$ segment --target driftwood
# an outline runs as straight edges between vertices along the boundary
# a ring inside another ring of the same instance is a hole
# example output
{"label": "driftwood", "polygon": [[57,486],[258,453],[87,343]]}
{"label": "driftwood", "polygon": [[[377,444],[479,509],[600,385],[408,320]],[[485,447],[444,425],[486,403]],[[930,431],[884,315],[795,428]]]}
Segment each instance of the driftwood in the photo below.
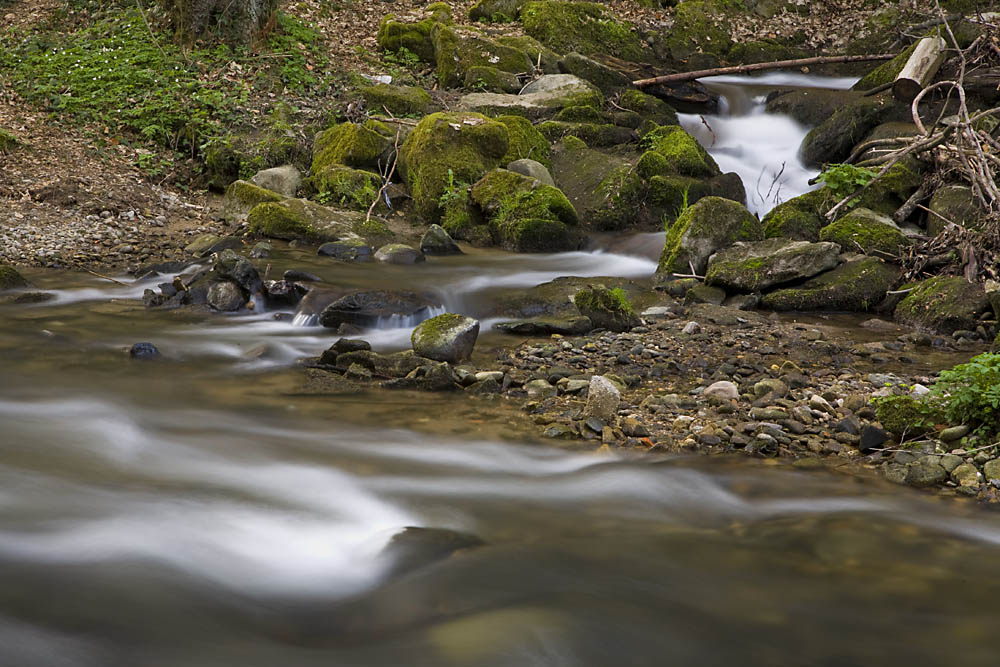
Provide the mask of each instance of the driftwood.
{"label": "driftwood", "polygon": [[892,84],[893,97],[901,102],[910,103],[931,81],[944,60],[946,44],[941,37],[928,37],[919,41],[908,59]]}
{"label": "driftwood", "polygon": [[892,59],[897,54],[871,54],[867,55],[824,56],[724,67],[671,74],[632,81],[633,85],[640,88],[657,84],[666,84],[690,81],[700,78],[730,74],[734,74],[813,65],[859,62],[866,62]]}

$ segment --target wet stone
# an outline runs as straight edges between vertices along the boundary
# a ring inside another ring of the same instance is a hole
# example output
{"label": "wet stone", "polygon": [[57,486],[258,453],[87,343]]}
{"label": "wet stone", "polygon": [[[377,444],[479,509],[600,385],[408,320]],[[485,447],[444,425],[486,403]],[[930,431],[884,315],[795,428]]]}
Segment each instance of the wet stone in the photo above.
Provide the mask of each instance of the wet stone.
{"label": "wet stone", "polygon": [[132,345],[129,350],[129,356],[134,359],[140,359],[145,360],[157,358],[161,356],[160,352],[153,343],[145,342],[139,342]]}
{"label": "wet stone", "polygon": [[983,472],[987,480],[1000,479],[1000,458],[987,461],[983,466]]}
{"label": "wet stone", "polygon": [[948,478],[948,474],[935,457],[923,457],[912,463],[908,467],[905,479],[905,484],[919,488],[934,486],[943,482]]}
{"label": "wet stone", "polygon": [[970,427],[967,425],[960,425],[946,428],[937,435],[939,439],[945,442],[952,442],[958,440],[967,435],[970,431]]}

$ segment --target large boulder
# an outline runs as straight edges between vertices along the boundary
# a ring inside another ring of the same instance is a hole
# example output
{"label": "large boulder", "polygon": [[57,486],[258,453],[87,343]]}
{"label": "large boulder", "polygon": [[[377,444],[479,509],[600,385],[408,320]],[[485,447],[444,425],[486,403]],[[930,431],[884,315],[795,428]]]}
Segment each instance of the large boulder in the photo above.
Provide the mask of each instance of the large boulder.
{"label": "large boulder", "polygon": [[223,216],[229,220],[237,220],[245,218],[252,209],[259,204],[268,202],[272,203],[282,201],[285,197],[276,192],[244,180],[237,180],[230,184],[226,189],[223,201]]}
{"label": "large boulder", "polygon": [[945,229],[949,223],[976,230],[981,230],[985,221],[985,212],[975,199],[970,187],[965,185],[948,185],[936,189],[930,200],[928,207],[930,211],[927,220],[927,235],[935,236]]}
{"label": "large boulder", "polygon": [[508,130],[504,124],[476,113],[456,112],[441,112],[425,117],[408,136],[401,149],[401,170],[414,199],[416,211],[431,222],[437,222],[441,215],[440,199],[445,192],[458,184],[475,182],[490,170],[500,165],[509,148]]}
{"label": "large boulder", "polygon": [[682,213],[668,230],[664,249],[657,269],[657,273],[678,273],[685,274],[693,272],[704,275],[710,256],[738,241],[758,241],[763,239],[763,232],[759,221],[741,204],[718,197],[708,197],[701,199]]}
{"label": "large boulder", "polygon": [[410,319],[423,319],[436,304],[424,296],[408,291],[368,290],[350,293],[337,299],[324,308],[319,317],[319,323],[326,328],[336,328],[345,323],[360,327],[370,327],[386,321],[399,320],[401,326]]}
{"label": "large boulder", "polygon": [[799,123],[808,127],[814,127],[819,125],[848,103],[860,98],[862,93],[852,93],[841,90],[827,90],[815,88],[806,88],[783,92],[768,99],[765,110],[769,113],[784,114],[789,116]]}
{"label": "large boulder", "polygon": [[696,62],[696,67],[717,65],[720,57],[725,57],[733,46],[729,25],[722,4],[698,0],[689,0],[677,4],[673,25],[656,47],[661,56],[678,64]]}
{"label": "large boulder", "polygon": [[986,293],[981,285],[970,283],[960,276],[937,276],[906,287],[911,289],[897,306],[894,315],[897,322],[922,330],[935,333],[950,334],[958,330],[975,330],[979,322],[979,315],[991,308]]}
{"label": "large boulder", "polygon": [[542,184],[555,187],[555,183],[548,169],[541,163],[532,159],[519,159],[509,163],[506,168],[511,171],[532,178]]}
{"label": "large boulder", "polygon": [[461,250],[457,244],[448,233],[448,232],[438,225],[431,225],[423,235],[420,242],[420,250],[425,255],[433,255],[437,256],[448,255],[462,254]]}
{"label": "large boulder", "polygon": [[432,39],[435,50],[436,64],[436,71],[439,83],[444,87],[456,87],[461,85],[472,68],[483,67],[491,67],[502,72],[519,73],[532,71],[533,65],[526,53],[518,49],[499,43],[473,30],[455,26],[437,25],[432,32]]}
{"label": "large boulder", "polygon": [[655,128],[645,134],[642,139],[643,146],[648,148],[639,161],[636,168],[645,179],[658,175],[672,174],[695,177],[710,177],[720,175],[721,171],[715,161],[694,137],[678,126],[670,125]]}
{"label": "large boulder", "polygon": [[644,120],[648,120],[660,126],[675,125],[679,124],[676,111],[664,101],[654,96],[635,89],[629,89],[620,93],[616,104],[622,108],[640,115]]}
{"label": "large boulder", "polygon": [[804,280],[835,267],[839,264],[840,247],[834,243],[814,243],[781,239],[768,239],[755,242],[740,242],[711,256],[705,276],[707,285],[717,285],[727,289],[743,292],[757,292],[785,283]]}
{"label": "large boulder", "polygon": [[521,7],[520,19],[526,33],[550,48],[561,53],[577,52],[585,55],[604,54],[627,60],[636,61],[642,59],[643,51],[639,36],[627,25],[616,20],[614,16],[600,4],[588,2],[545,1],[541,2],[530,2]]}
{"label": "large boulder", "polygon": [[370,171],[332,164],[319,171],[315,172],[311,180],[314,187],[323,196],[324,200],[346,208],[367,211],[373,202],[379,199],[379,194],[382,184],[382,179],[380,175]]}
{"label": "large boulder", "polygon": [[867,311],[882,301],[898,277],[899,269],[874,257],[868,257],[847,262],[830,271],[810,279],[799,286],[781,289],[762,295],[761,308],[779,311]]}
{"label": "large boulder", "polygon": [[846,252],[862,252],[866,254],[877,254],[881,256],[898,257],[905,246],[909,245],[909,239],[890,218],[878,214],[866,208],[858,207],[840,219],[822,228],[819,235],[821,240],[836,243]]}
{"label": "large boulder", "polygon": [[819,241],[820,231],[828,222],[824,216],[827,210],[836,203],[836,199],[826,187],[806,193],[783,202],[767,213],[762,220],[765,238],[785,238],[806,241]]}
{"label": "large boulder", "polygon": [[361,169],[376,170],[379,166],[379,160],[392,146],[395,133],[385,124],[375,120],[368,120],[363,123],[344,122],[327,129],[317,135],[314,144],[311,172],[314,176],[333,165],[341,165]]}
{"label": "large boulder", "polygon": [[397,243],[391,243],[381,247],[375,252],[374,259],[379,262],[389,264],[410,265],[425,261],[425,257],[422,251],[405,244]]}
{"label": "large boulder", "polygon": [[473,93],[463,96],[458,103],[458,109],[496,115],[513,114],[531,119],[548,118],[553,116],[562,109],[575,106],[588,106],[598,108],[603,102],[603,96],[595,86],[571,74],[547,74],[529,84],[518,94],[490,93]]}
{"label": "large boulder", "polygon": [[358,92],[364,100],[367,108],[379,113],[384,109],[395,115],[425,114],[432,105],[432,100],[429,93],[422,88],[414,86],[396,85],[377,83],[373,85],[360,88]]}
{"label": "large boulder", "polygon": [[286,240],[300,240],[314,242],[336,241],[341,239],[358,237],[354,230],[361,228],[365,222],[365,215],[361,212],[335,210],[305,199],[287,199],[276,202],[264,202],[254,207],[247,216],[250,232],[258,235]]}
{"label": "large boulder", "polygon": [[520,160],[534,160],[546,167],[551,164],[550,159],[551,150],[549,142],[541,132],[527,119],[521,116],[501,115],[495,119],[507,126],[508,134],[508,149],[502,160],[502,164]]}
{"label": "large boulder", "polygon": [[833,163],[842,162],[849,156],[855,145],[862,141],[869,132],[878,125],[889,120],[901,120],[908,109],[886,96],[860,98],[840,108],[819,125],[811,130],[803,140],[800,150],[803,161],[810,166],[819,166],[825,163]]}
{"label": "large boulder", "polygon": [[457,363],[470,357],[474,348],[480,329],[479,320],[452,313],[446,313],[423,321],[412,332],[411,341],[414,352],[420,356],[440,362]]}
{"label": "large boulder", "polygon": [[224,280],[212,284],[209,288],[207,294],[207,302],[214,310],[226,312],[236,311],[243,307],[247,300],[239,286],[228,280]]}

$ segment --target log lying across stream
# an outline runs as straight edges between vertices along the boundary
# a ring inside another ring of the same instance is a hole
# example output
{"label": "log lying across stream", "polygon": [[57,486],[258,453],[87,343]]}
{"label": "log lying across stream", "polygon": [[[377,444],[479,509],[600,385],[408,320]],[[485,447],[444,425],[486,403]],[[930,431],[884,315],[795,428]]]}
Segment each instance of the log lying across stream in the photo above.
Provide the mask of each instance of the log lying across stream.
{"label": "log lying across stream", "polygon": [[633,85],[639,88],[657,84],[668,84],[694,80],[699,78],[731,74],[738,74],[759,71],[823,64],[831,64],[888,60],[894,58],[896,54],[869,54],[864,55],[824,56],[724,67],[671,74],[632,81]]}

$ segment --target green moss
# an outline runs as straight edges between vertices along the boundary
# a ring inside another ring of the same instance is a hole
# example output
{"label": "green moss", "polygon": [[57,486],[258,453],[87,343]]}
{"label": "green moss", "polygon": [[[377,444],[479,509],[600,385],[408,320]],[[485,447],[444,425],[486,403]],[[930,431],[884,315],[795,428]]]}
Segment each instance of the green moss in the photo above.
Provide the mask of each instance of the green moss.
{"label": "green moss", "polygon": [[853,90],[865,91],[883,85],[890,83],[896,78],[917,45],[916,41],[892,59],[880,65],[871,71],[857,82],[852,88]]}
{"label": "green moss", "polygon": [[559,143],[562,148],[569,151],[587,149],[588,147],[587,143],[578,137],[571,135],[562,138]]}
{"label": "green moss", "polygon": [[513,94],[518,92],[522,87],[519,79],[514,74],[502,71],[492,66],[472,66],[467,69],[464,80],[464,86],[466,90],[492,92]]}
{"label": "green moss", "polygon": [[380,247],[391,241],[395,238],[395,234],[391,231],[385,223],[379,220],[373,218],[368,220],[360,219],[352,225],[352,231],[364,239],[365,244],[375,247]]}
{"label": "green moss", "polygon": [[313,175],[312,180],[313,185],[319,193],[318,201],[325,202],[335,202],[342,206],[359,210],[367,210],[375,199],[382,184],[382,180],[379,175],[368,171],[354,169],[339,165],[332,165]]}
{"label": "green moss", "polygon": [[650,179],[656,176],[660,176],[671,172],[671,165],[667,158],[659,152],[650,150],[643,153],[636,165],[636,170],[641,179]]}
{"label": "green moss", "polygon": [[445,313],[425,320],[411,332],[411,344],[415,349],[422,345],[432,348],[440,346],[442,342],[442,337],[448,334],[457,326],[463,323],[466,318],[462,315],[451,313]]}
{"label": "green moss", "polygon": [[820,230],[827,224],[824,214],[836,201],[827,188],[820,188],[781,203],[766,214],[762,221],[766,238],[789,238],[794,240],[819,241]]}
{"label": "green moss", "polygon": [[474,182],[490,170],[500,165],[509,148],[509,133],[505,124],[476,113],[440,112],[426,117],[413,129],[401,148],[401,168],[419,215],[431,222],[437,221],[441,213],[439,199],[451,182]]}
{"label": "green moss", "polygon": [[719,167],[703,147],[689,134],[679,126],[664,126],[653,129],[642,137],[642,145],[664,157],[669,165],[671,171],[676,174],[697,177],[709,177],[721,174]]}
{"label": "green moss", "polygon": [[377,169],[380,156],[392,145],[392,132],[385,124],[369,119],[363,124],[345,122],[330,128],[318,134],[315,141],[311,173],[317,175],[327,168],[336,165],[341,165],[363,169]]}
{"label": "green moss", "polygon": [[872,400],[878,420],[886,430],[900,438],[918,437],[932,432],[937,424],[946,422],[943,407],[938,399],[931,397],[918,398],[908,395],[895,395],[893,396],[877,397]]}
{"label": "green moss", "polygon": [[763,239],[763,232],[759,221],[741,204],[721,197],[709,196],[701,199],[681,213],[668,229],[663,252],[657,269],[657,273],[689,273],[693,264],[694,272],[704,272],[708,258],[713,251],[729,246],[738,241],[757,241]]}
{"label": "green moss", "polygon": [[251,208],[259,203],[280,201],[284,198],[279,194],[246,181],[239,180],[232,183],[226,190],[225,196],[227,200],[232,200],[238,202],[242,205]]}
{"label": "green moss", "polygon": [[939,276],[916,283],[896,308],[895,317],[899,322],[924,330],[949,334],[960,329],[975,329],[978,323],[978,315],[989,308],[989,302],[982,287],[970,283],[960,276]]}
{"label": "green moss", "polygon": [[9,265],[0,263],[0,291],[19,288],[28,287],[29,283],[18,271]]}
{"label": "green moss", "polygon": [[674,23],[669,36],[666,40],[666,46],[671,57],[677,61],[682,61],[697,53],[705,53],[724,58],[733,46],[733,41],[727,29],[725,15],[718,3],[706,2],[699,0],[688,0],[678,4],[675,10]]}
{"label": "green moss", "polygon": [[562,53],[577,52],[585,55],[607,54],[627,60],[637,61],[642,58],[642,49],[639,37],[626,25],[619,22],[601,5],[589,2],[548,1],[544,2],[531,2],[523,6],[521,12],[521,21],[526,33],[550,48]]}
{"label": "green moss", "polygon": [[552,186],[542,185],[535,187],[535,180],[502,168],[491,171],[471,188],[471,199],[484,213],[498,223],[520,218],[556,219],[568,224],[576,225],[579,221],[577,212],[561,190]]}
{"label": "green moss", "polygon": [[656,97],[635,89],[627,89],[620,94],[616,103],[621,107],[639,114],[644,118],[652,121],[661,126],[679,124],[676,112],[670,105]]}
{"label": "green moss", "polygon": [[265,202],[252,207],[247,218],[250,232],[257,235],[287,240],[300,239],[308,240],[316,238],[317,231],[305,213],[296,207],[284,206],[279,203]]}
{"label": "green moss", "polygon": [[611,122],[610,115],[591,106],[570,106],[564,108],[555,116],[555,120],[567,122],[600,123],[606,124]]}
{"label": "green moss", "polygon": [[557,220],[533,218],[515,218],[508,220],[495,220],[491,227],[498,244],[513,252],[553,252],[576,249],[579,245],[579,235],[575,233],[565,224]]}
{"label": "green moss", "polygon": [[726,55],[726,61],[735,64],[748,64],[766,62],[772,62],[806,57],[807,52],[800,48],[792,47],[774,40],[758,40],[756,41],[734,43]]}
{"label": "green moss", "polygon": [[515,160],[529,158],[541,163],[547,167],[551,167],[551,150],[549,142],[526,118],[520,116],[502,115],[495,119],[504,124],[508,131],[508,149],[500,163],[505,165]]}
{"label": "green moss", "polygon": [[581,289],[573,297],[573,303],[581,313],[590,319],[595,327],[608,329],[614,331],[627,331],[639,323],[632,306],[624,290],[620,288],[608,289],[603,284],[590,288]]}
{"label": "green moss", "polygon": [[842,264],[833,270],[811,279],[797,287],[777,290],[762,296],[761,306],[766,309],[781,311],[866,311],[883,300],[899,274],[898,269],[874,257],[869,257]]}
{"label": "green moss", "polygon": [[437,24],[448,25],[452,23],[450,7],[444,3],[434,3],[425,7],[424,16],[420,21],[408,23],[398,21],[391,13],[382,18],[377,36],[377,44],[380,49],[395,53],[406,50],[416,55],[425,63],[434,64],[436,56],[435,48],[432,39],[432,32]]}
{"label": "green moss", "polygon": [[470,30],[454,28],[439,24],[432,32],[432,36],[436,57],[436,74],[441,85],[445,87],[456,87],[462,84],[468,71],[474,67],[491,67],[504,72],[517,73],[530,71],[532,64],[525,53],[518,49],[501,44]]}
{"label": "green moss", "polygon": [[541,44],[538,40],[526,35],[507,35],[495,38],[497,42],[520,50],[526,53],[536,68],[547,73],[555,73],[559,72],[558,63],[560,55]]}
{"label": "green moss", "polygon": [[378,112],[384,108],[394,115],[401,116],[419,114],[424,114],[431,105],[431,97],[424,89],[413,86],[399,86],[384,84],[377,84],[370,86],[363,87],[358,91],[364,99],[368,108]]}
{"label": "green moss", "polygon": [[910,243],[907,237],[894,225],[867,209],[857,208],[842,218],[822,228],[819,235],[821,241],[829,241],[839,244],[844,251],[853,252],[860,251],[866,254],[878,254],[895,257],[899,256],[902,249]]}
{"label": "green moss", "polygon": [[634,135],[630,129],[608,124],[584,123],[586,122],[573,123],[558,121],[545,121],[537,126],[538,131],[550,142],[555,142],[567,136],[575,136],[583,140],[588,146],[597,147],[609,147],[629,143],[635,140]]}

